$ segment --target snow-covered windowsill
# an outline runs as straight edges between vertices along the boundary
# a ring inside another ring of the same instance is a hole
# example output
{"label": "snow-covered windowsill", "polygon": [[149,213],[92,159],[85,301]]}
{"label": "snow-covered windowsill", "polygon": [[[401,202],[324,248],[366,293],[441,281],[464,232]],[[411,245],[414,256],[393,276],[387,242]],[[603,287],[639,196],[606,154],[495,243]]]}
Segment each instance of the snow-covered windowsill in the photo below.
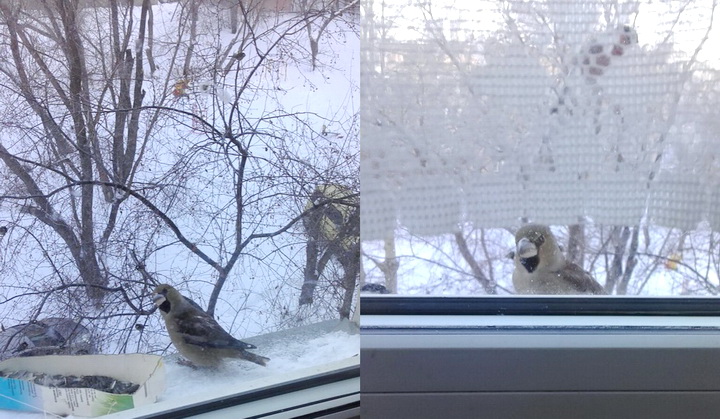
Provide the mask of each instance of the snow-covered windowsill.
{"label": "snow-covered windowsill", "polygon": [[350,409],[359,407],[359,334],[355,325],[347,321],[327,321],[319,323],[253,337],[244,340],[257,346],[258,352],[272,359],[267,368],[244,362],[230,362],[225,369],[218,371],[195,370],[178,364],[171,359],[166,362],[166,381],[167,389],[158,403],[106,416],[108,418],[169,417],[182,417],[212,412],[213,416],[236,417],[293,417],[314,412],[341,408]]}

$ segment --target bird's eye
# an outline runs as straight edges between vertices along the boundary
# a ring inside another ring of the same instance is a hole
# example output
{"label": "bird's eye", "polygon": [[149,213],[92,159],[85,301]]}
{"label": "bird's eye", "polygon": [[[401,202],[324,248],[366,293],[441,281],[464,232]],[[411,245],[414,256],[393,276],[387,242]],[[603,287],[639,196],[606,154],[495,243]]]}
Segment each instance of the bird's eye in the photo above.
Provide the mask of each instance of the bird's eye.
{"label": "bird's eye", "polygon": [[537,245],[539,246],[543,244],[545,240],[544,236],[541,233],[537,238]]}

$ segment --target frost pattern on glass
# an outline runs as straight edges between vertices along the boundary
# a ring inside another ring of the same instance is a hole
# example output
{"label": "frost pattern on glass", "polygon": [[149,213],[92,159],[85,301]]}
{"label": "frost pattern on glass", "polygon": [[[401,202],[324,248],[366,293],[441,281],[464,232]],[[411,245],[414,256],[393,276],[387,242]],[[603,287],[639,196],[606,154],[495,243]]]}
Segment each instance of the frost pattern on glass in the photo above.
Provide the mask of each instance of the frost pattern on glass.
{"label": "frost pattern on glass", "polygon": [[467,2],[466,7],[442,7],[439,2],[367,2],[364,9],[362,72],[362,239],[382,239],[399,223],[418,236],[453,232],[461,222],[471,222],[477,227],[501,227],[517,224],[521,218],[548,224],[573,224],[584,218],[606,225],[634,225],[642,221],[689,230],[705,220],[715,230],[720,227],[720,138],[719,35],[711,31],[712,2],[618,2],[552,1]]}

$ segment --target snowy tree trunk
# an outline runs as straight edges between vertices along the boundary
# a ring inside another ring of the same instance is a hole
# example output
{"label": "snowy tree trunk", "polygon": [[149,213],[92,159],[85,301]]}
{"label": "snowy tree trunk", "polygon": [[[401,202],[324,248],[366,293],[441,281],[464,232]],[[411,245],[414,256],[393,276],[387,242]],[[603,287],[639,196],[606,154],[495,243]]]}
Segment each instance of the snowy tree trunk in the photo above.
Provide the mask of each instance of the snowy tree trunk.
{"label": "snowy tree trunk", "polygon": [[230,29],[232,34],[236,34],[238,30],[238,16],[240,9],[239,2],[235,2],[229,7],[228,11],[230,16]]}
{"label": "snowy tree trunk", "polygon": [[314,292],[318,282],[319,278],[317,266],[318,256],[318,248],[317,239],[309,238],[306,244],[306,260],[304,270],[304,278],[300,293],[299,304],[301,305],[312,304]]}
{"label": "snowy tree trunk", "polygon": [[342,283],[344,290],[342,303],[339,309],[339,314],[341,319],[349,319],[352,307],[353,299],[355,292],[358,292],[357,287],[359,278],[360,266],[360,243],[359,241],[348,250],[341,260],[344,272]]}
{"label": "snowy tree trunk", "polygon": [[394,294],[397,293],[397,275],[399,268],[399,262],[396,254],[395,239],[394,234],[389,234],[384,240],[384,246],[385,258],[381,269],[384,275],[386,288],[389,292]]}
{"label": "snowy tree trunk", "polygon": [[[87,78],[84,49],[76,19],[76,10],[71,4],[59,2],[59,9],[65,37],[65,52],[68,63],[70,112],[73,122],[73,127],[79,153],[80,165],[80,181],[87,182],[94,180],[93,153],[89,136],[94,134],[94,130],[87,126],[92,124],[91,120],[86,120],[83,104],[88,103]],[[81,187],[81,197],[79,249],[74,252],[82,280],[89,286],[87,293],[96,305],[99,305],[105,293],[100,289],[93,286],[107,286],[107,278],[103,275],[97,262],[94,232],[95,233],[93,204],[94,196],[94,185],[84,183]]]}
{"label": "snowy tree trunk", "polygon": [[637,264],[637,256],[639,237],[639,226],[633,226],[632,231],[625,266],[625,270],[617,287],[617,294],[622,295],[626,295],[627,291],[632,275]]}
{"label": "snowy tree trunk", "polygon": [[473,256],[470,250],[466,240],[462,232],[456,232],[454,235],[456,243],[463,258],[469,265],[474,278],[480,283],[487,294],[497,294],[495,287]]}
{"label": "snowy tree trunk", "polygon": [[185,59],[183,67],[183,75],[187,76],[190,74],[191,66],[197,35],[197,27],[200,2],[196,0],[190,0],[189,5],[190,34],[187,44]]}

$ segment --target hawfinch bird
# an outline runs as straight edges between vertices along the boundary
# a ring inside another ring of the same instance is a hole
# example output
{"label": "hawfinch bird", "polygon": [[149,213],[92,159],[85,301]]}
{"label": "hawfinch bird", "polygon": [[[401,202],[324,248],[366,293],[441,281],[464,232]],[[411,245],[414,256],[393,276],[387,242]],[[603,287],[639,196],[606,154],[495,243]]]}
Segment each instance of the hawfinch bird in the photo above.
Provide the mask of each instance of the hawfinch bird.
{"label": "hawfinch bird", "polygon": [[559,248],[556,240],[549,227],[537,224],[529,224],[520,228],[515,235],[516,246],[514,256],[515,267],[512,279],[515,290],[519,294],[548,294],[552,295],[565,294],[592,294],[601,295],[606,293],[601,285],[587,272],[577,265],[567,261]]}
{"label": "hawfinch bird", "polygon": [[163,284],[156,287],[153,300],[163,316],[171,341],[180,353],[196,366],[205,367],[218,367],[226,358],[237,358],[246,360],[264,366],[270,359],[246,351],[250,349],[256,349],[255,346],[236,339],[228,333],[208,314],[199,306],[191,300],[181,295],[176,289],[169,285]]}

